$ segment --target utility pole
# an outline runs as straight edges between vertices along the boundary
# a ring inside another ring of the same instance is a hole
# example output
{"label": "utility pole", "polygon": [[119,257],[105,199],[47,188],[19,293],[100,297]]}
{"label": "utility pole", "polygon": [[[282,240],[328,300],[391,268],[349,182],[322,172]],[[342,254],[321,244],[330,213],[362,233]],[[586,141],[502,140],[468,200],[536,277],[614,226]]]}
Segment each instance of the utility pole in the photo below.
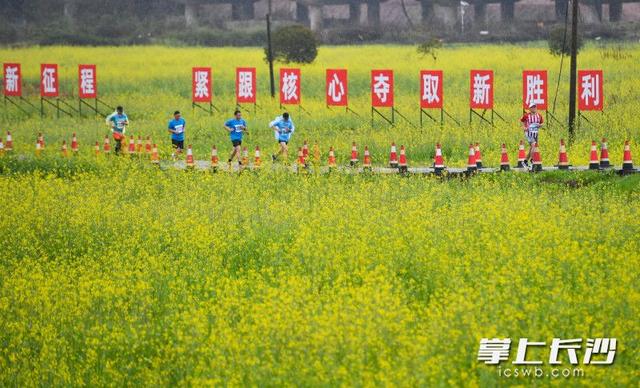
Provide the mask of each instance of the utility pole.
{"label": "utility pole", "polygon": [[576,99],[577,89],[576,85],[577,61],[577,43],[578,31],[577,33],[578,24],[579,0],[572,0],[572,19],[571,42],[570,82],[569,101],[569,120],[568,124],[569,128],[569,141],[572,143],[575,137],[576,115]]}
{"label": "utility pole", "polygon": [[271,97],[275,99],[275,86],[274,79],[273,60],[273,56],[271,36],[271,6],[273,1],[269,0],[268,5],[268,12],[266,16],[267,32],[267,41],[268,46],[267,51],[268,51],[267,55],[268,57],[270,81],[270,89]]}

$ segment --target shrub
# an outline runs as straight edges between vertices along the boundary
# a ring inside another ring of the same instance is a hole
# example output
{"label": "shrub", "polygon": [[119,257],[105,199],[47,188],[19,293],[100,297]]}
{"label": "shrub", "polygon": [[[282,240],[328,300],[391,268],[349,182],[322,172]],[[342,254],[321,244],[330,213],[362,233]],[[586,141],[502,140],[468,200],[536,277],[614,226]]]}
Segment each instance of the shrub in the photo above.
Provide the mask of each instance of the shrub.
{"label": "shrub", "polygon": [[[551,29],[549,33],[548,43],[550,52],[554,55],[560,55],[562,54],[569,55],[571,51],[571,32],[569,28],[566,32],[566,42],[564,41],[565,37],[565,31],[563,26],[559,26]],[[579,32],[577,42],[577,51],[579,51],[583,44],[583,40],[581,35]]]}
{"label": "shrub", "polygon": [[[272,41],[273,59],[287,63],[291,62],[298,63],[312,63],[318,55],[317,40],[313,32],[304,26],[295,25],[280,28],[272,34]],[[268,59],[268,48],[264,48],[267,59]]]}
{"label": "shrub", "polygon": [[417,52],[423,56],[431,55],[434,60],[437,60],[437,50],[442,47],[442,41],[436,38],[432,38],[418,45]]}

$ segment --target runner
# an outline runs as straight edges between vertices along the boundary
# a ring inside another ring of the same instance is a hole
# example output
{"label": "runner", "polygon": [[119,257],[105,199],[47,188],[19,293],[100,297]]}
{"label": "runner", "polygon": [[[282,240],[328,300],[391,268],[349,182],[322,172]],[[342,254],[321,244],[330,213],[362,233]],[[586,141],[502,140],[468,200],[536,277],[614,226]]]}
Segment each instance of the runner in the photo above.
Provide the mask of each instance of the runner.
{"label": "runner", "polygon": [[122,141],[124,137],[126,130],[126,126],[129,125],[129,121],[127,115],[125,114],[122,106],[118,106],[115,112],[108,116],[107,120],[111,127],[111,131],[115,142],[115,153],[119,155],[122,145]]}
{"label": "runner", "polygon": [[529,150],[524,163],[528,168],[528,162],[531,158],[531,156],[533,149],[533,145],[538,142],[538,136],[539,130],[542,125],[544,121],[542,115],[537,112],[537,107],[535,103],[531,103],[529,106],[529,112],[524,114],[520,120],[524,133],[526,139],[529,144]]}
{"label": "runner", "polygon": [[284,112],[281,116],[276,117],[274,121],[269,124],[270,128],[274,130],[274,134],[278,143],[280,147],[277,153],[272,155],[272,160],[275,161],[280,154],[284,155],[285,162],[288,158],[288,143],[292,134],[295,130],[295,127],[290,117],[288,112]]}
{"label": "runner", "polygon": [[241,147],[243,136],[246,132],[248,134],[246,121],[242,117],[242,113],[237,109],[234,113],[234,118],[227,120],[224,125],[225,129],[229,132],[231,142],[232,142],[233,149],[229,157],[228,162],[229,166],[231,166],[231,162],[237,154],[238,164],[242,166],[241,155]]}
{"label": "runner", "polygon": [[169,121],[168,130],[171,134],[171,138],[172,144],[175,149],[176,150],[172,156],[174,159],[176,156],[176,154],[180,154],[184,148],[184,139],[185,135],[184,133],[186,122],[181,116],[180,111],[175,111],[173,119]]}

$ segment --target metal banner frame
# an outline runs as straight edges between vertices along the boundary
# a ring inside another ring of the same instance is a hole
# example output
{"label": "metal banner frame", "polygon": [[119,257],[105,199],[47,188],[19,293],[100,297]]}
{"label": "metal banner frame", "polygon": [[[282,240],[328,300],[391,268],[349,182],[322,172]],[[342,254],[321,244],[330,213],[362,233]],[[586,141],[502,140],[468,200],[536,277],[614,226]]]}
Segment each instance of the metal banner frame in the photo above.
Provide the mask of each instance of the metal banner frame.
{"label": "metal banner frame", "polygon": [[115,108],[96,97],[97,98],[93,98],[95,104],[91,104],[84,100],[88,99],[78,98],[78,108],[77,110],[80,117],[83,115],[82,109],[83,105],[87,107],[92,111],[93,111],[96,116],[102,115],[99,109],[100,104],[101,105],[111,110],[115,110]]}
{"label": "metal banner frame", "polygon": [[[440,126],[443,126],[445,122],[445,116],[454,121],[458,125],[456,126],[461,126],[461,123],[459,121],[443,108],[439,108],[440,110],[440,117],[439,122]],[[420,107],[420,120],[419,120],[421,129],[424,125],[424,116],[428,117],[432,122],[438,123],[438,119],[429,113],[428,114],[427,108]]]}
{"label": "metal banner frame", "polygon": [[[70,112],[80,113],[77,109],[68,103],[61,99],[56,97],[57,98],[53,99],[56,102],[51,102],[53,100],[45,97],[40,97],[40,109],[41,117],[44,117],[45,111],[45,105],[48,104],[56,109],[56,117],[59,118],[61,112],[64,113],[70,117],[73,117],[73,114]],[[61,104],[69,110],[69,112],[60,106]]]}
{"label": "metal banner frame", "polygon": [[[506,122],[503,116],[498,113],[495,109],[484,109],[481,114],[477,112],[477,111],[470,107],[469,112],[469,125],[473,124],[472,123],[473,115],[475,115],[483,121],[491,125],[492,127],[495,126],[495,121],[494,116],[496,116],[504,122]],[[485,115],[487,111],[490,111],[490,117],[486,119]]]}
{"label": "metal banner frame", "polygon": [[218,112],[220,112],[220,110],[214,105],[212,101],[211,101],[207,104],[201,104],[197,102],[192,101],[192,108],[194,111],[198,108],[210,114],[211,115],[213,115],[214,110]]}
{"label": "metal banner frame", "polygon": [[24,107],[20,105],[20,101],[21,102],[31,107],[35,110],[39,109],[32,103],[28,100],[26,99],[22,96],[17,96],[16,101],[10,96],[5,95],[4,98],[4,102],[5,106],[9,103],[11,104],[17,108],[21,111],[26,114],[30,114]]}
{"label": "metal banner frame", "polygon": [[390,118],[384,115],[385,114],[376,108],[378,107],[371,106],[371,126],[374,127],[375,123],[375,116],[376,114],[385,121],[392,126],[395,126],[395,121],[396,123],[395,116],[397,115],[406,121],[410,125],[415,128],[419,128],[397,109],[396,110],[395,106],[390,107],[391,111],[391,115]]}

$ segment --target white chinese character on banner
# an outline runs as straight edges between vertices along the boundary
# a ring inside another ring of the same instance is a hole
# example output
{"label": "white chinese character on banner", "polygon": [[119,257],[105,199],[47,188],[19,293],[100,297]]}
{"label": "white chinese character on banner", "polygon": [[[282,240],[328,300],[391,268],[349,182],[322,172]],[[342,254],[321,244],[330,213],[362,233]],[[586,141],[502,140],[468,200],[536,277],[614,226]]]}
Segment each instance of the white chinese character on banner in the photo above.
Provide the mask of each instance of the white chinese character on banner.
{"label": "white chinese character on banner", "polygon": [[19,85],[19,78],[17,73],[18,69],[16,66],[9,66],[5,68],[6,70],[5,83],[6,81],[5,87],[6,92],[17,92]]}
{"label": "white chinese character on banner", "polygon": [[485,338],[481,338],[478,354],[478,361],[483,361],[487,364],[497,364],[508,359],[509,355],[511,340],[510,338],[503,339],[495,338],[491,339]]}
{"label": "white chinese character on banner", "polygon": [[600,92],[599,75],[595,75],[587,74],[582,77],[582,93],[580,97],[584,102],[585,105],[589,105],[598,106],[600,101]]}
{"label": "white chinese character on banner", "polygon": [[490,85],[487,83],[490,77],[488,74],[483,76],[479,74],[475,74],[474,78],[473,91],[473,102],[477,104],[489,104],[489,95]]}
{"label": "white chinese character on banner", "polygon": [[543,95],[543,87],[544,83],[542,78],[539,73],[534,75],[527,75],[526,80],[526,99],[525,103],[528,107],[531,104],[544,104]]}
{"label": "white chinese character on banner", "polygon": [[569,357],[569,362],[574,365],[578,364],[576,349],[580,349],[582,344],[582,339],[565,339],[553,338],[550,348],[549,364],[562,364],[558,359],[558,354],[560,349],[566,349]]}
{"label": "white chinese character on banner", "polygon": [[204,71],[196,71],[196,82],[194,95],[198,98],[203,98],[209,96],[209,92],[208,83],[209,83],[208,76],[208,72]]}
{"label": "white chinese character on banner", "polygon": [[289,73],[285,72],[283,75],[282,84],[281,90],[284,96],[284,101],[294,100],[298,100],[297,89],[297,82],[298,76],[294,73]]}
{"label": "white chinese character on banner", "polygon": [[345,95],[344,85],[339,78],[337,74],[334,73],[332,78],[329,84],[328,91],[328,95],[333,102],[338,102],[342,101],[342,97]]}
{"label": "white chinese character on banner", "polygon": [[43,77],[42,82],[45,94],[46,93],[55,93],[56,91],[55,80],[55,70],[57,69],[50,67],[46,67],[48,68],[45,68],[42,75]]}
{"label": "white chinese character on banner", "polygon": [[542,364],[542,361],[526,361],[527,346],[544,346],[546,342],[529,342],[527,338],[520,338],[519,341],[517,355],[516,360],[512,364]]}
{"label": "white chinese character on banner", "polygon": [[433,103],[434,101],[438,102],[440,101],[437,93],[439,85],[439,77],[431,74],[424,74],[422,78],[423,78],[423,93],[422,98],[424,102]]}
{"label": "white chinese character on banner", "polygon": [[238,74],[238,97],[245,98],[249,98],[253,97],[253,77],[252,72],[240,71]]}
{"label": "white chinese character on banner", "polygon": [[95,93],[94,72],[92,68],[85,68],[81,70],[81,88],[84,94],[91,95]]}
{"label": "white chinese character on banner", "polygon": [[[615,356],[616,352],[617,338],[597,338],[593,339],[589,338],[587,340],[587,346],[583,361],[583,365],[592,364],[609,365],[613,363]],[[591,361],[592,354],[606,354],[607,356],[606,360],[602,361]]]}
{"label": "white chinese character on banner", "polygon": [[383,74],[379,74],[374,77],[374,92],[382,103],[386,102],[390,89],[389,76]]}

